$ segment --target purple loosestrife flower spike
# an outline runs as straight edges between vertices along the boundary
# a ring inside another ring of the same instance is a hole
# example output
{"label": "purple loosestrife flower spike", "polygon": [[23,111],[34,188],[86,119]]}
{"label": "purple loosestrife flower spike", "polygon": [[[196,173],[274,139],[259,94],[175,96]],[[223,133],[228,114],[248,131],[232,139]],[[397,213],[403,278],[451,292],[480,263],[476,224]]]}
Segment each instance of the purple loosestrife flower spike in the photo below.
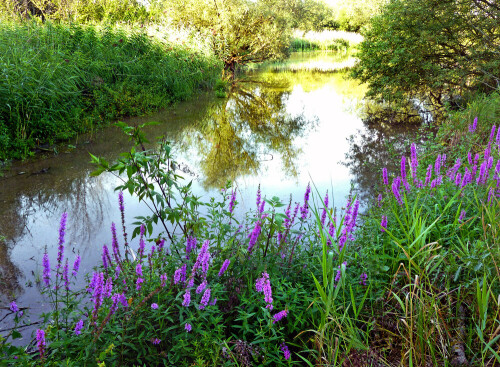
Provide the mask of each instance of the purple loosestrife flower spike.
{"label": "purple loosestrife flower spike", "polygon": [[196,289],[195,293],[197,294],[201,294],[205,289],[207,287],[207,283],[205,279]]}
{"label": "purple loosestrife flower spike", "polygon": [[385,216],[382,216],[381,225],[381,231],[384,232],[386,231],[387,227],[387,216],[383,215]]}
{"label": "purple loosestrife flower spike", "polygon": [[84,323],[82,319],[81,318],[75,326],[74,331],[75,336],[76,335],[80,335],[81,333],[82,328],[83,330]]}
{"label": "purple loosestrife flower spike", "polygon": [[81,259],[80,255],[77,255],[77,257],[74,262],[73,267],[72,274],[75,278],[77,274],[80,266]]}
{"label": "purple loosestrife flower spike", "polygon": [[187,238],[186,247],[186,258],[189,259],[190,255],[191,252],[195,249],[197,244],[197,239],[194,237],[190,236]]}
{"label": "purple loosestrife flower spike", "polygon": [[488,203],[492,203],[492,199],[494,196],[494,192],[496,191],[492,188],[490,188],[488,195]]}
{"label": "purple loosestrife flower spike", "polygon": [[66,257],[66,259],[62,274],[62,279],[64,282],[65,289],[68,291],[70,290],[69,283],[69,277],[68,275],[69,271],[69,267],[68,260]]}
{"label": "purple loosestrife flower spike", "polygon": [[379,194],[377,198],[377,203],[378,207],[381,207],[383,197],[382,194]]}
{"label": "purple loosestrife flower spike", "polygon": [[260,207],[261,201],[261,195],[260,184],[259,184],[257,192],[256,201],[256,205],[257,211]]}
{"label": "purple loosestrife flower spike", "polygon": [[459,172],[457,172],[455,179],[455,184],[456,186],[460,186],[462,177],[461,178],[461,173]]}
{"label": "purple loosestrife flower spike", "polygon": [[310,184],[308,182],[304,196],[304,204],[301,208],[301,219],[305,220],[307,217],[309,213],[309,207],[308,203],[311,190]]}
{"label": "purple loosestrife flower spike", "polygon": [[473,164],[472,155],[472,154],[469,150],[468,155],[468,161],[469,165],[472,165]]}
{"label": "purple loosestrife flower spike", "polygon": [[9,307],[10,311],[15,312],[19,312],[19,309],[15,301],[13,301],[11,302]]}
{"label": "purple loosestrife flower spike", "polygon": [[223,263],[220,270],[218,274],[219,277],[223,275],[227,269],[230,263],[230,260],[228,259],[226,259]]}
{"label": "purple loosestrife flower spike", "polygon": [[417,156],[417,152],[415,143],[412,143],[411,146],[411,160],[412,178],[415,180],[417,176],[418,160]]}
{"label": "purple loosestrife flower spike", "polygon": [[463,209],[460,214],[459,219],[458,218],[459,223],[462,223],[464,220],[466,213],[465,209],[464,211]]}
{"label": "purple loosestrife flower spike", "polygon": [[382,170],[383,181],[384,185],[389,185],[388,177],[388,173],[387,168],[384,167]]}
{"label": "purple loosestrife flower spike", "polygon": [[497,145],[500,145],[500,124],[499,127],[497,131],[496,138],[495,140]]}
{"label": "purple loosestrife flower spike", "polygon": [[187,307],[189,307],[191,300],[191,294],[189,288],[184,295],[184,297],[183,301],[182,306]]}
{"label": "purple loosestrife flower spike", "polygon": [[151,305],[151,309],[156,310],[157,310],[159,306],[158,305],[157,303],[152,303]]}
{"label": "purple loosestrife flower spike", "polygon": [[143,279],[139,277],[138,279],[137,277],[136,284],[136,290],[139,291],[142,287],[142,285],[144,281],[144,279]]}
{"label": "purple loosestrife flower spike", "polygon": [[324,227],[324,226],[326,219],[328,207],[328,200],[329,202],[328,191],[324,199],[324,206],[322,210],[321,222],[321,226]]}
{"label": "purple loosestrife flower spike", "polygon": [[232,193],[229,205],[229,212],[232,213],[233,213],[234,208],[235,204],[236,194],[236,190],[233,190]]}
{"label": "purple loosestrife flower spike", "polygon": [[113,221],[111,225],[112,239],[112,246],[113,252],[115,259],[116,262],[119,262],[121,257],[119,246],[117,238],[115,223]]}
{"label": "purple loosestrife flower spike", "polygon": [[142,266],[139,262],[136,266],[136,270],[135,268],[136,274],[140,277],[144,276],[143,275],[142,268]]}
{"label": "purple loosestrife flower spike", "polygon": [[167,276],[166,274],[162,274],[160,277],[161,285],[163,287],[165,287],[166,286]]}
{"label": "purple loosestrife flower spike", "polygon": [[185,264],[183,264],[180,268],[175,271],[174,276],[174,284],[178,284],[180,282],[184,282],[186,279],[186,269],[187,265]]}
{"label": "purple loosestrife flower spike", "polygon": [[472,125],[469,125],[469,132],[473,133],[474,132],[476,131],[478,119],[476,116],[475,118]]}
{"label": "purple loosestrife flower spike", "polygon": [[65,212],[64,212],[61,217],[60,223],[59,234],[58,250],[57,261],[57,272],[61,268],[62,264],[64,249],[65,237],[65,233],[67,217],[67,213]]}
{"label": "purple loosestrife flower spike", "polygon": [[273,316],[273,324],[280,321],[284,318],[286,318],[288,314],[288,309],[287,311],[286,309],[279,312]]}
{"label": "purple loosestrife flower spike", "polygon": [[429,185],[430,181],[431,183],[432,173],[432,166],[430,163],[427,169],[426,177],[425,182],[425,186]]}
{"label": "purple loosestrife flower spike", "polygon": [[51,271],[50,266],[49,257],[47,252],[46,251],[43,257],[43,268],[44,266],[43,275],[43,280],[46,286],[49,287],[50,283],[51,275]]}
{"label": "purple loosestrife flower spike", "polygon": [[496,125],[493,125],[491,131],[489,139],[490,142],[493,142],[495,137],[495,135]]}
{"label": "purple loosestrife flower spike", "polygon": [[403,205],[403,201],[401,197],[401,194],[399,190],[401,179],[398,177],[396,177],[393,181],[392,185],[392,189],[394,196],[400,205]]}
{"label": "purple loosestrife flower spike", "polygon": [[250,238],[247,250],[250,254],[252,252],[253,248],[257,241],[261,231],[261,222],[259,219],[255,224],[255,226],[249,237],[251,237]]}
{"label": "purple loosestrife flower spike", "polygon": [[281,343],[280,348],[284,355],[285,360],[289,360],[291,357],[291,353],[285,343]]}
{"label": "purple loosestrife flower spike", "polygon": [[438,176],[440,175],[440,171],[442,162],[442,158],[440,154],[437,157],[435,162],[434,169],[436,176]]}
{"label": "purple loosestrife flower spike", "polygon": [[46,342],[45,341],[45,334],[44,330],[40,329],[37,329],[36,335],[37,345],[39,352],[40,357],[43,361],[44,358]]}
{"label": "purple loosestrife flower spike", "polygon": [[360,280],[359,284],[364,285],[362,286],[366,286],[366,281],[368,277],[369,276],[365,273],[362,273],[360,276]]}
{"label": "purple loosestrife flower spike", "polygon": [[185,328],[184,328],[188,333],[192,331],[192,325],[188,323],[186,323],[185,326]]}
{"label": "purple loosestrife flower spike", "polygon": [[102,260],[104,268],[107,269],[110,264],[108,264],[109,255],[109,251],[107,246],[105,245],[103,245],[102,252]]}
{"label": "purple loosestrife flower spike", "polygon": [[403,181],[406,181],[406,160],[404,154],[401,158],[401,177]]}
{"label": "purple loosestrife flower spike", "polygon": [[208,305],[209,299],[210,301],[211,292],[210,288],[207,288],[204,293],[200,302],[199,309],[201,310],[206,309],[204,308]]}

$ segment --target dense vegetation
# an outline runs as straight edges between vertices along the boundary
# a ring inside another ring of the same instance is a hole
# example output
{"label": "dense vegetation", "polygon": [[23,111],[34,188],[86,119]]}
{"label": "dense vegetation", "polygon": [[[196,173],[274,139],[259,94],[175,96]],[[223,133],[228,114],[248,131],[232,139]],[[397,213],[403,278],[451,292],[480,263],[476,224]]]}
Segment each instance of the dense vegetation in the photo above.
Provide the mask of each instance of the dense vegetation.
{"label": "dense vegetation", "polygon": [[[71,289],[72,269],[77,273],[79,260],[64,253],[65,214],[61,220],[58,259],[44,257],[39,286],[52,301],[53,311],[46,315],[47,324],[37,327],[37,349],[11,346],[8,338],[1,343],[6,360],[17,365],[186,365],[316,365],[320,366],[351,365],[490,365],[500,362],[498,346],[499,283],[500,159],[500,133],[480,116],[460,128],[461,144],[445,152],[437,140],[418,147],[413,144],[401,159],[401,168],[394,172],[382,171],[378,185],[380,195],[360,218],[358,200],[353,196],[342,213],[331,207],[332,198],[308,186],[302,201],[286,203],[258,194],[256,208],[240,221],[233,214],[238,201],[235,186],[221,190],[221,197],[202,203],[172,168],[173,156],[169,145],[161,141],[159,150],[143,151],[144,136],[138,128],[122,126],[138,145],[113,165],[94,156],[98,174],[107,171],[125,175],[119,190],[129,190],[150,205],[153,215],[139,219],[141,225],[133,230],[133,242],[124,223],[112,226],[112,242],[103,247],[102,263],[90,277],[86,293]],[[14,302],[10,314],[18,326],[29,321]],[[154,226],[164,229],[160,236],[150,237]],[[20,335],[14,330],[8,335],[14,338]],[[125,211],[119,194],[120,211]],[[124,233],[118,237],[117,225]]]}
{"label": "dense vegetation", "polygon": [[178,44],[172,44],[167,39],[158,37],[152,38],[144,31],[133,31],[117,28],[45,23],[25,22],[21,23],[2,23],[0,27],[0,65],[3,75],[0,79],[0,159],[25,157],[37,147],[73,137],[79,133],[89,131],[122,116],[140,115],[168,105],[175,101],[185,99],[201,88],[212,86],[221,74],[221,64],[208,48],[191,37],[191,48]]}
{"label": "dense vegetation", "polygon": [[498,87],[500,68],[497,55],[500,48],[499,18],[500,14],[500,7],[494,2],[479,0],[392,0],[382,9],[382,13],[371,20],[370,25],[364,33],[365,38],[358,55],[360,61],[351,74],[369,85],[368,96],[390,103],[404,105],[410,100],[424,101],[432,108],[441,108],[447,103],[460,104],[472,94],[478,92],[491,92]]}

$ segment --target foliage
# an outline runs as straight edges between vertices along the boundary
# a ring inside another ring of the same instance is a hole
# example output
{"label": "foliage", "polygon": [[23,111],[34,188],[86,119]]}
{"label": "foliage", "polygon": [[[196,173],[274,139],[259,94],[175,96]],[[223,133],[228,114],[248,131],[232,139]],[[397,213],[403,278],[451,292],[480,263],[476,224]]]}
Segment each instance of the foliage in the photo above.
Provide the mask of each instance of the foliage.
{"label": "foliage", "polygon": [[497,55],[499,48],[498,17],[500,9],[493,3],[480,0],[438,0],[392,0],[383,9],[380,15],[372,18],[370,25],[364,33],[365,39],[361,44],[359,53],[360,63],[352,70],[352,76],[369,85],[368,96],[380,100],[403,103],[409,100],[423,100],[434,106],[441,107],[446,101],[475,90],[490,91],[496,87],[500,70]]}
{"label": "foliage", "polygon": [[210,0],[200,1],[190,0],[188,1],[172,1],[165,4],[166,10],[175,23],[196,28],[211,37],[213,50],[224,63],[226,71],[234,78],[234,74],[238,65],[285,57],[289,39],[289,30],[288,21],[271,7],[261,2],[255,2],[244,0]]}
{"label": "foliage", "polygon": [[324,51],[339,51],[346,52],[351,48],[361,42],[363,38],[358,34],[349,32],[337,31],[327,31],[315,32],[311,31],[307,32],[295,31],[293,41],[292,39],[291,47],[293,51],[321,50]]}
{"label": "foliage", "polygon": [[113,120],[120,116],[140,115],[168,105],[175,101],[185,99],[197,90],[214,83],[222,68],[217,60],[204,50],[190,50],[182,46],[164,42],[158,38],[151,39],[145,32],[134,32],[118,28],[98,28],[90,26],[26,23],[3,23],[0,27],[0,66],[5,77],[0,80],[0,159],[26,157],[35,147],[67,139]]}
{"label": "foliage", "polygon": [[333,12],[332,16],[334,28],[338,28],[344,30],[354,32],[358,32],[367,25],[373,16],[379,14],[380,10],[387,0],[336,0],[330,2]]}

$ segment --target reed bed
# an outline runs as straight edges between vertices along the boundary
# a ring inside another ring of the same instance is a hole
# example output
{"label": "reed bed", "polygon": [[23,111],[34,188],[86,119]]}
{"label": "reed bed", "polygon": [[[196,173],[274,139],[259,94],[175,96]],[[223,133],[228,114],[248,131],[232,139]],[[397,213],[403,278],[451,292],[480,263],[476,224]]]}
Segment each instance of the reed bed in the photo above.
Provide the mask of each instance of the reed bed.
{"label": "reed bed", "polygon": [[0,159],[23,158],[31,154],[37,147],[73,137],[79,133],[92,130],[121,116],[145,114],[191,96],[197,90],[214,84],[221,72],[221,65],[201,41],[188,47],[178,34],[176,38],[159,37],[144,29],[135,30],[130,27],[105,27],[27,22],[2,22],[0,26],[0,68],[2,76],[0,80]]}

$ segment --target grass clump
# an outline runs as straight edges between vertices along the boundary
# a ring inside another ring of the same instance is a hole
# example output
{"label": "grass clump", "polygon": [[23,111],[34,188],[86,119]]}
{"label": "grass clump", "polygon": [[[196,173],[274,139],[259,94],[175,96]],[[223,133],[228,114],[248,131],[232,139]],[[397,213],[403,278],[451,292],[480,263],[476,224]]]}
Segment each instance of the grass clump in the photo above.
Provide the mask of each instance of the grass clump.
{"label": "grass clump", "polygon": [[132,31],[126,28],[55,24],[48,22],[41,24],[35,22],[5,23],[0,24],[0,66],[3,76],[0,80],[0,159],[24,158],[40,145],[54,143],[106,124],[120,116],[139,115],[167,106],[173,102],[187,98],[197,90],[212,85],[221,73],[221,65],[210,53],[203,49],[193,50],[178,44],[171,43],[159,37],[149,37],[146,31]]}

